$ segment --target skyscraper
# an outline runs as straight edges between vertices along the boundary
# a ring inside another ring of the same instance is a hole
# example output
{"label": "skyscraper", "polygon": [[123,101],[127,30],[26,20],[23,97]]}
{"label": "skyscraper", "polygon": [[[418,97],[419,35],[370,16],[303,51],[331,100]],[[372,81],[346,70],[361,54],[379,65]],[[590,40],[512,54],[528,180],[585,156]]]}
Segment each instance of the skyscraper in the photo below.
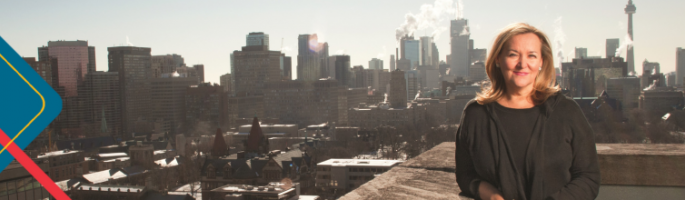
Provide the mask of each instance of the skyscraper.
{"label": "skyscraper", "polygon": [[292,80],[292,57],[288,56],[285,56],[285,54],[282,54],[281,59],[282,59],[281,68],[281,74],[283,78],[283,80]]}
{"label": "skyscraper", "polygon": [[617,49],[618,49],[620,44],[618,38],[614,38],[610,39],[606,39],[606,58],[615,57]]}
{"label": "skyscraper", "polygon": [[266,46],[267,51],[269,48],[269,35],[262,32],[252,32],[248,34],[246,38],[246,46]]}
{"label": "skyscraper", "polygon": [[434,57],[435,57],[433,52],[434,48],[433,49],[434,44],[433,39],[432,37],[424,36],[425,37],[420,37],[420,56],[421,54],[420,61],[421,65],[430,66],[434,66],[438,64],[434,62]]}
{"label": "skyscraper", "polygon": [[196,71],[197,72],[197,76],[199,83],[201,83],[205,82],[205,69],[203,64],[195,64],[197,65],[193,65],[193,67]]}
{"label": "skyscraper", "polygon": [[[161,76],[163,77],[150,79],[151,112],[152,118],[155,122],[161,122],[162,130],[156,130],[159,131],[168,132],[173,135],[179,133],[181,125],[184,123],[185,103],[186,92],[189,86],[198,84],[198,79],[194,76],[181,76],[177,72],[164,74]],[[210,124],[214,126],[218,124]]]}
{"label": "skyscraper", "polygon": [[108,54],[109,72],[118,72],[119,78],[119,88],[121,92],[122,121],[123,137],[124,140],[130,139],[135,131],[137,122],[151,122],[150,115],[150,84],[149,79],[151,71],[151,48],[127,46],[121,46],[119,47],[108,47]]}
{"label": "skyscraper", "polygon": [[298,48],[297,71],[297,76],[299,80],[310,81],[314,81],[324,77],[322,76],[326,74],[325,70],[329,68],[321,65],[327,65],[328,63],[327,59],[328,55],[328,43],[319,43],[317,34],[302,34],[298,36]]}
{"label": "skyscraper", "polygon": [[419,40],[415,40],[412,35],[408,37],[404,37],[402,40],[403,47],[402,50],[401,48],[403,57],[401,59],[405,60],[409,60],[410,64],[410,68],[408,69],[414,69],[420,65],[422,65],[421,58],[421,45]]}
{"label": "skyscraper", "polygon": [[470,35],[468,25],[468,21],[464,19],[451,20],[450,34],[451,48],[451,55],[449,63],[451,68],[450,73],[455,75],[459,77],[464,77],[464,78],[469,76],[469,68],[470,64],[469,57],[469,41]]}
{"label": "skyscraper", "polygon": [[181,55],[173,54],[169,54],[165,55],[159,55],[151,56],[151,78],[159,78],[163,74],[174,73],[172,72],[177,71],[177,68],[185,66],[184,59]]}
{"label": "skyscraper", "polygon": [[233,62],[232,72],[234,84],[234,93],[238,96],[246,96],[259,95],[263,94],[263,90],[266,86],[266,83],[272,81],[278,81],[282,79],[281,70],[281,59],[282,55],[280,51],[269,51],[266,45],[260,46],[248,46],[242,47],[242,51],[233,51]]}
{"label": "skyscraper", "polygon": [[580,59],[587,58],[587,48],[580,47],[576,47],[575,50],[575,57],[576,59]]}
{"label": "skyscraper", "polygon": [[226,73],[228,74],[221,75],[220,78],[220,86],[222,87],[222,91],[227,93],[231,90],[231,86],[232,82],[231,81],[231,77],[232,77],[230,73]]}
{"label": "skyscraper", "polygon": [[350,55],[335,55],[329,57],[329,67],[330,77],[335,79],[339,85],[343,85],[349,87],[354,87],[352,71],[351,70]]}
{"label": "skyscraper", "polygon": [[77,85],[82,81],[86,73],[90,70],[95,72],[95,63],[90,63],[95,61],[94,54],[94,47],[89,47],[87,41],[76,40],[78,41],[49,41],[47,46],[39,47],[39,61],[49,61],[48,59],[53,58],[57,59],[56,66],[53,66],[53,80],[56,84],[54,86],[63,88],[63,93],[59,93],[63,98],[77,96]]}
{"label": "skyscraper", "polygon": [[[629,1],[625,8],[625,12],[628,16],[628,36],[632,42],[633,40],[634,42],[633,33],[633,20],[632,15],[636,12],[636,8],[634,4],[633,5],[632,0],[629,0]],[[635,72],[634,63],[634,47],[630,46],[632,47],[628,47],[627,52],[626,62],[628,63],[628,72]]]}
{"label": "skyscraper", "polygon": [[379,58],[373,58],[373,59],[369,61],[369,65],[368,69],[381,69],[385,68],[383,66],[383,60],[377,59]]}
{"label": "skyscraper", "polygon": [[407,89],[405,76],[405,72],[397,69],[391,72],[389,97],[388,100],[390,104],[390,107],[395,108],[407,108]]}
{"label": "skyscraper", "polygon": [[394,71],[396,68],[396,62],[395,55],[390,55],[390,65],[389,67],[390,71]]}
{"label": "skyscraper", "polygon": [[676,49],[676,78],[675,78],[677,87],[678,86],[682,86],[685,79],[685,49],[684,49],[680,47]]}
{"label": "skyscraper", "polygon": [[[97,133],[110,135],[114,137],[122,137],[121,92],[120,88],[121,84],[119,80],[119,72],[111,72],[95,71],[87,73],[84,82],[85,84],[79,87],[79,96],[82,101],[83,110],[85,111],[83,118],[84,121],[89,122],[95,125],[96,133],[86,132],[88,134],[98,135]],[[85,131],[94,131],[93,129]]]}

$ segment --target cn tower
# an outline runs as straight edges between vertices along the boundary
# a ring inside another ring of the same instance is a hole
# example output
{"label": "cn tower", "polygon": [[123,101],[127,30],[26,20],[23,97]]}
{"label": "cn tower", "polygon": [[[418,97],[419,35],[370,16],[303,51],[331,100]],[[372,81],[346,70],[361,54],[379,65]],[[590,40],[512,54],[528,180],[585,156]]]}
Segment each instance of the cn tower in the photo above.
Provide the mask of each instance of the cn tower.
{"label": "cn tower", "polygon": [[[636,8],[634,4],[633,5],[632,0],[629,0],[629,1],[625,8],[625,12],[628,16],[628,36],[632,42],[633,40],[634,42],[633,35],[633,19],[632,15],[636,12]],[[629,46],[627,49],[627,56],[626,61],[628,66],[627,67],[627,71],[630,72],[635,72],[634,59],[634,46]]]}

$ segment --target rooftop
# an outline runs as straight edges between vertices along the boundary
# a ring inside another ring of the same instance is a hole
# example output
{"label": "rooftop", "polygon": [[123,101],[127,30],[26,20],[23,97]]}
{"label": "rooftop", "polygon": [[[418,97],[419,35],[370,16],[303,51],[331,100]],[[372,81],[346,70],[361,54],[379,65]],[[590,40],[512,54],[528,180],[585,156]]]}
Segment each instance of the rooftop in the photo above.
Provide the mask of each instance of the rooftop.
{"label": "rooftop", "polygon": [[229,184],[219,187],[210,191],[215,192],[219,192],[240,193],[271,193],[278,194],[296,189],[291,185],[286,185],[279,182],[272,182],[265,186],[257,186],[238,184]]}
{"label": "rooftop", "polygon": [[141,186],[121,185],[97,185],[87,184],[83,184],[77,188],[79,189],[77,190],[85,190],[106,191],[127,192],[132,192],[136,193],[141,192],[145,189],[145,186]]}
{"label": "rooftop", "polygon": [[98,157],[102,158],[106,158],[123,157],[128,157],[128,154],[124,152],[118,152],[114,153],[102,153],[98,154]]}
{"label": "rooftop", "polygon": [[37,158],[49,158],[49,157],[65,155],[69,154],[73,154],[81,152],[82,151],[74,150],[60,150],[58,151],[54,151],[45,153],[37,156]]}
{"label": "rooftop", "polygon": [[357,166],[369,166],[386,167],[390,167],[403,162],[404,161],[394,160],[375,160],[355,159],[330,159],[323,162],[317,164],[317,166],[332,166],[336,167]]}

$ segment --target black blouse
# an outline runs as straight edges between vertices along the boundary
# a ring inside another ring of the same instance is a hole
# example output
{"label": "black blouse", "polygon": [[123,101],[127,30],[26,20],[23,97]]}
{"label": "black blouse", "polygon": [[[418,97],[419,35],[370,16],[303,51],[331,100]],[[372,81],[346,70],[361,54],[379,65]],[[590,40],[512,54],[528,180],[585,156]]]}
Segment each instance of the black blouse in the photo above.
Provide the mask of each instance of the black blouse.
{"label": "black blouse", "polygon": [[[560,94],[551,97],[544,103],[537,107],[540,111],[531,129],[527,145],[520,145],[520,138],[514,138],[509,123],[516,123],[506,114],[500,116],[496,103],[481,105],[473,101],[469,102],[465,108],[457,135],[455,158],[457,168],[456,173],[457,182],[464,195],[478,198],[477,184],[480,180],[487,181],[499,189],[505,199],[529,200],[527,199],[594,199],[598,193],[600,181],[600,177],[593,132],[578,105],[572,100]],[[521,148],[525,148],[525,155],[520,155]]]}

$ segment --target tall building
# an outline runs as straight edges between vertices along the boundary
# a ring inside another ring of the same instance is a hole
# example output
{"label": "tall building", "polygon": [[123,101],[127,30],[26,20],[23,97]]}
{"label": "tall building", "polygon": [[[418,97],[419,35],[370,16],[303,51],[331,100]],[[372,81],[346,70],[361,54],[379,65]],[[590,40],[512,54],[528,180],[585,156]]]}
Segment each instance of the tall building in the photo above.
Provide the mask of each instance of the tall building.
{"label": "tall building", "polygon": [[587,58],[587,48],[580,47],[576,47],[575,50],[575,57],[576,59],[580,59]]}
{"label": "tall building", "polygon": [[620,43],[618,38],[614,38],[610,39],[606,39],[606,46],[605,44],[606,50],[606,58],[614,57],[616,54],[617,50],[619,47]]}
{"label": "tall building", "polygon": [[396,68],[396,62],[395,55],[390,55],[390,65],[389,67],[390,71],[394,71]]}
{"label": "tall building", "polygon": [[281,60],[282,54],[278,51],[269,51],[267,46],[244,46],[241,51],[233,51],[233,66],[231,72],[233,76],[234,86],[234,93],[238,96],[244,96],[259,95],[263,94],[263,90],[268,82],[282,80],[281,65]]}
{"label": "tall building", "polygon": [[680,47],[676,49],[676,78],[675,78],[677,87],[678,86],[682,86],[685,79],[685,49],[684,49]]}
{"label": "tall building", "polygon": [[665,73],[666,82],[666,86],[669,87],[675,87],[676,79],[676,72],[670,72],[666,74]]}
{"label": "tall building", "polygon": [[119,88],[121,93],[122,121],[123,139],[126,140],[130,139],[135,131],[136,122],[150,120],[150,84],[149,79],[151,71],[151,48],[126,46],[119,47],[108,47],[108,53],[109,72],[118,72],[119,78]]}
{"label": "tall building", "polygon": [[219,127],[224,128],[229,128],[224,126],[227,124],[222,124],[221,115],[222,106],[221,102],[224,93],[221,86],[217,85],[211,85],[208,83],[201,83],[201,84],[188,87],[187,88],[185,99],[185,107],[183,116],[185,132],[192,133],[201,121],[211,128]]}
{"label": "tall building", "polygon": [[79,95],[83,101],[82,102],[83,109],[85,112],[83,117],[84,121],[92,123],[92,128],[86,132],[86,136],[95,135],[103,135],[112,136],[117,138],[121,138],[123,129],[122,125],[121,86],[118,72],[110,72],[96,71],[87,74],[83,85],[79,87]]}
{"label": "tall building", "polygon": [[246,38],[246,46],[266,46],[267,51],[269,48],[269,35],[262,32],[252,32],[248,34]]}
{"label": "tall building", "polygon": [[419,74],[417,70],[411,70],[406,72],[405,73],[406,86],[407,96],[407,100],[414,100],[419,92],[421,86],[420,85]]}
{"label": "tall building", "polygon": [[471,65],[472,65],[477,62],[486,62],[487,54],[487,49],[481,49],[475,48],[477,49],[471,49],[469,52],[469,61]]}
{"label": "tall building", "polygon": [[389,98],[388,98],[391,108],[403,108],[407,107],[407,83],[405,77],[405,72],[397,69],[391,72],[390,85]]}
{"label": "tall building", "polygon": [[469,68],[470,64],[469,55],[469,41],[470,35],[468,25],[468,21],[464,19],[451,20],[450,35],[451,55],[449,61],[450,69],[451,67],[450,73],[460,77],[469,77]]}
{"label": "tall building", "polygon": [[167,132],[173,135],[180,131],[185,118],[185,103],[186,93],[189,86],[198,84],[198,81],[196,77],[192,77],[182,76],[177,73],[172,73],[170,74],[162,74],[162,77],[158,78],[150,79],[151,109],[152,119],[156,122],[162,124],[162,130],[155,130],[158,132]]}
{"label": "tall building", "polygon": [[400,58],[404,60],[409,60],[410,66],[410,70],[414,69],[420,65],[422,65],[421,58],[421,45],[419,40],[415,40],[413,36],[406,36],[401,40],[403,48],[401,49],[402,53],[403,56]]}
{"label": "tall building", "polygon": [[328,57],[329,65],[328,63],[329,69],[329,77],[333,78],[338,81],[336,82],[342,86],[354,87],[354,83],[349,55],[336,55]]}
{"label": "tall building", "polygon": [[179,68],[185,66],[184,59],[181,55],[173,54],[168,54],[166,55],[159,55],[151,56],[151,78],[159,78],[163,74],[171,73],[175,72]]}
{"label": "tall building", "polygon": [[232,82],[231,77],[232,77],[230,73],[226,73],[228,74],[221,75],[220,78],[220,86],[222,87],[222,91],[228,93],[230,93],[231,89],[231,86]]}
{"label": "tall building", "polygon": [[[633,31],[633,19],[632,15],[636,12],[636,8],[634,4],[633,5],[632,0],[629,0],[629,1],[625,8],[625,12],[628,16],[628,36],[632,42],[633,40],[634,42]],[[635,72],[634,63],[634,47],[632,46],[627,48],[627,54],[626,61],[628,64],[628,72]]]}
{"label": "tall building", "polygon": [[283,78],[283,80],[292,80],[292,57],[286,56],[284,55],[286,54],[282,54],[281,59],[282,59],[281,64],[281,75]]}
{"label": "tall building", "polygon": [[373,58],[373,59],[369,61],[369,66],[368,64],[369,68],[367,69],[381,69],[381,71],[384,67],[383,64],[383,60],[381,60],[377,58]]}
{"label": "tall building", "polygon": [[298,48],[297,71],[297,76],[299,80],[310,81],[315,81],[321,78],[326,78],[321,75],[328,74],[324,71],[329,68],[325,66],[329,63],[327,60],[329,55],[328,54],[328,43],[319,43],[317,34],[302,34],[298,36]]}
{"label": "tall building", "polygon": [[201,83],[205,82],[205,68],[203,64],[195,64],[197,65],[193,65],[193,67],[197,73],[198,82]]}
{"label": "tall building", "polygon": [[433,39],[432,37],[424,36],[425,37],[420,37],[420,65],[431,66],[435,66],[438,64],[433,62],[435,61],[434,57],[436,57],[433,52],[434,48],[433,49],[434,44]]}
{"label": "tall building", "polygon": [[55,86],[63,88],[63,93],[59,93],[63,98],[77,96],[77,87],[85,75],[90,70],[95,72],[95,64],[90,62],[95,62],[94,53],[94,47],[89,47],[87,41],[76,40],[78,41],[49,41],[47,46],[39,47],[39,61],[50,62],[50,58],[56,58],[56,66],[53,66],[53,81],[55,82]]}

